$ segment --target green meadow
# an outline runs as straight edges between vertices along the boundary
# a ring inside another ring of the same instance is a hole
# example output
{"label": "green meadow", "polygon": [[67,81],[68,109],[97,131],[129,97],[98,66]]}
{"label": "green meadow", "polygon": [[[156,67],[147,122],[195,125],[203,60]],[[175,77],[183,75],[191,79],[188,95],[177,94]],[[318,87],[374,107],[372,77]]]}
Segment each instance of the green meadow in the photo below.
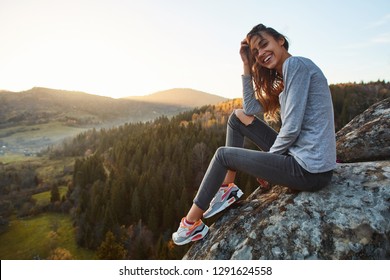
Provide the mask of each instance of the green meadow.
{"label": "green meadow", "polygon": [[45,141],[46,142],[55,142],[62,139],[67,136],[69,137],[77,134],[86,130],[86,128],[75,127],[66,125],[61,122],[52,121],[54,122],[32,125],[20,125],[1,129],[0,136],[6,144],[7,142],[15,144],[15,143],[19,144],[32,143],[36,142],[35,144],[40,145],[38,142],[44,142],[40,144],[46,145]]}
{"label": "green meadow", "polygon": [[50,255],[53,249],[58,248],[62,248],[69,251],[73,259],[81,260],[84,259],[95,259],[95,253],[91,251],[78,247],[75,241],[75,235],[70,216],[66,214],[46,213],[32,218],[16,219],[11,219],[9,227],[6,232],[0,234],[0,259],[5,260],[18,260],[41,259],[47,259]]}
{"label": "green meadow", "polygon": [[4,155],[0,155],[0,162],[4,164],[19,162],[27,162],[31,161],[32,157],[27,157],[22,154],[18,153],[8,153]]}
{"label": "green meadow", "polygon": [[[42,259],[46,259],[50,257],[54,249],[59,248],[64,249],[70,253],[72,259],[95,259],[95,252],[78,247],[75,241],[75,231],[70,214],[50,213],[43,213],[33,217],[19,218],[16,215],[9,217],[9,224],[6,230],[0,234],[0,259],[17,260]],[[74,158],[64,158],[60,160],[51,160],[46,157],[27,157],[8,154],[2,157],[3,162],[10,164],[17,170],[26,164],[33,166],[38,177],[44,182],[50,183],[56,180],[61,180],[58,189],[61,197],[65,196],[68,189],[67,184],[72,177],[71,172],[64,170],[73,169]],[[50,205],[51,191],[48,190],[32,195],[37,206]]]}
{"label": "green meadow", "polygon": [[[32,197],[36,202],[37,205],[46,205],[50,203],[51,195],[51,191],[45,191],[47,192],[43,192],[33,195]],[[62,198],[66,193],[68,189],[68,188],[64,186],[57,188],[59,189],[60,197]]]}

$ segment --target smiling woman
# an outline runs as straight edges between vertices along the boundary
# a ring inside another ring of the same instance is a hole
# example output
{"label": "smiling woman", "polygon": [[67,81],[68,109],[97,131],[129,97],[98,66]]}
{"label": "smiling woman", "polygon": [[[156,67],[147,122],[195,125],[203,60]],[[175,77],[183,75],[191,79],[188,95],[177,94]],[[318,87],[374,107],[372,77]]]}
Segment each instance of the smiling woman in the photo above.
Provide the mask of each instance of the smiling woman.
{"label": "smiling woman", "polygon": [[[310,59],[291,55],[288,50],[288,42],[284,36],[272,28],[259,24],[254,27],[241,42],[240,54],[243,65],[243,109],[235,109],[230,116],[227,124],[226,145],[217,149],[202,180],[192,205],[186,216],[182,218],[177,231],[173,233],[172,240],[177,245],[183,245],[204,238],[208,232],[208,228],[201,219],[211,217],[227,208],[241,197],[243,193],[234,183],[237,170],[271,184],[286,186],[293,190],[306,191],[319,191],[330,183],[333,171],[336,167],[336,150],[333,108],[331,94],[324,74]],[[281,127],[279,133],[272,129],[268,124],[257,117],[258,113],[275,117],[280,112]],[[247,137],[259,147],[259,151],[245,148],[243,143]]]}

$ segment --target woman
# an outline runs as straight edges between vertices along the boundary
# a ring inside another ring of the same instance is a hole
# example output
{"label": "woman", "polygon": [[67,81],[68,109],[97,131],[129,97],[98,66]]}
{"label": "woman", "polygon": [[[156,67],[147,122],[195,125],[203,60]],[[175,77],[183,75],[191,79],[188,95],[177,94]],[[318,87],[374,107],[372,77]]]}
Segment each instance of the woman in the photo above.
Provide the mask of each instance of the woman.
{"label": "woman", "polygon": [[[272,28],[259,24],[252,29],[241,43],[240,53],[243,64],[243,109],[234,111],[228,121],[226,146],[218,149],[212,159],[189,212],[182,220],[178,229],[172,236],[173,242],[179,246],[202,238],[208,233],[208,228],[200,219],[210,217],[221,211],[233,203],[242,195],[242,191],[233,183],[237,171],[242,171],[273,184],[283,185],[295,190],[316,191],[330,183],[332,171],[336,166],[336,152],[333,108],[330,91],[325,77],[320,69],[310,60],[306,58],[292,56],[288,51],[289,44],[285,37]],[[280,112],[281,124],[279,134],[254,115],[260,112],[274,119]],[[244,137],[249,137],[262,151],[257,151],[243,148]]]}

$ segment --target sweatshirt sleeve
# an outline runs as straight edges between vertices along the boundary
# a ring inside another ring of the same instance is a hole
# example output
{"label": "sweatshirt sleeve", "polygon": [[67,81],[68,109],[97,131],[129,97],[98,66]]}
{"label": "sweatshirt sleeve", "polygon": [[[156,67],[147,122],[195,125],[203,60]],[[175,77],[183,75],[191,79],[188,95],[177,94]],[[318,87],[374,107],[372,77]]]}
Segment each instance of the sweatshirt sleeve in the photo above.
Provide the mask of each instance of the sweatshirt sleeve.
{"label": "sweatshirt sleeve", "polygon": [[270,151],[272,153],[282,154],[288,151],[289,147],[294,143],[300,134],[309,92],[311,75],[309,69],[299,60],[292,57],[286,62],[283,69],[284,83],[284,90],[283,94],[285,95],[281,101],[281,117],[282,125],[278,135]]}
{"label": "sweatshirt sleeve", "polygon": [[249,115],[253,115],[264,112],[263,111],[263,109],[260,103],[255,97],[252,79],[252,76],[248,75],[242,75],[243,91],[243,109],[245,114]]}

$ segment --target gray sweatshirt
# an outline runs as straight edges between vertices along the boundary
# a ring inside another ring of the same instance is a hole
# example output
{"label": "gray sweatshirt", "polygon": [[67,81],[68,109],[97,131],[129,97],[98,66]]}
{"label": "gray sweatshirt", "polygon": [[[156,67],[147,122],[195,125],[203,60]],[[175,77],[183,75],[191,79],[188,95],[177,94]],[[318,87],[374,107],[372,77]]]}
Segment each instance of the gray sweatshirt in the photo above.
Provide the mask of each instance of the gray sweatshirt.
{"label": "gray sweatshirt", "polygon": [[[278,135],[274,143],[269,152],[280,154],[287,153],[293,156],[304,169],[312,173],[317,173],[329,171],[336,167],[336,147],[333,108],[330,90],[326,79],[321,70],[310,60],[306,58],[290,56],[283,64],[283,71],[284,89],[279,96],[280,112],[282,125]],[[243,82],[243,108],[245,113],[249,115],[260,113],[263,111],[261,104],[255,97],[252,80],[251,76],[242,76]]]}

